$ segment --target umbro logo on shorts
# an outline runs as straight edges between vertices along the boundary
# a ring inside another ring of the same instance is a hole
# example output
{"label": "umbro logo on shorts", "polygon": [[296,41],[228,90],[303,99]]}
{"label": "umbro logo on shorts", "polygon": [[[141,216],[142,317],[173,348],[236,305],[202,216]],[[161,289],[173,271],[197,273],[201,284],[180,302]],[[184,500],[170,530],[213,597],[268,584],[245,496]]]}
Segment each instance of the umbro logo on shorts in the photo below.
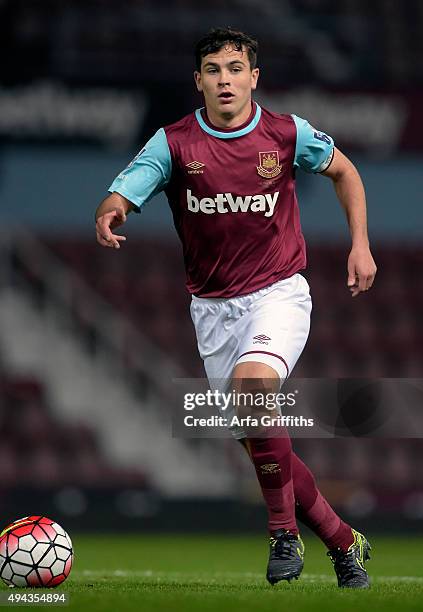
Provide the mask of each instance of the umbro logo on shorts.
{"label": "umbro logo on shorts", "polygon": [[254,213],[259,212],[263,212],[265,217],[272,217],[279,196],[279,192],[267,194],[263,194],[240,196],[235,196],[231,193],[219,193],[214,197],[210,197],[198,198],[192,194],[191,190],[188,188],[186,193],[187,199],[187,206],[189,211],[195,213],[201,212],[207,214],[235,212],[240,212],[244,213],[250,211]]}
{"label": "umbro logo on shorts", "polygon": [[253,344],[263,344],[267,345],[271,339],[271,338],[263,334],[259,334],[261,335],[254,336],[253,339],[254,340]]}

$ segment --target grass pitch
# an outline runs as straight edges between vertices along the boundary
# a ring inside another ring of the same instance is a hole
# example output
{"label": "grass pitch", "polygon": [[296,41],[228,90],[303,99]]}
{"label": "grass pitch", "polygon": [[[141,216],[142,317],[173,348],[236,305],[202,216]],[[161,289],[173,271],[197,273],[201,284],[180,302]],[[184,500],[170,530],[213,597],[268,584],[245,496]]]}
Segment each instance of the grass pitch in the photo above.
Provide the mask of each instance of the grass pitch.
{"label": "grass pitch", "polygon": [[283,582],[272,588],[265,580],[268,546],[265,538],[234,536],[94,536],[74,537],[75,561],[70,577],[57,591],[70,593],[69,609],[94,612],[156,611],[161,612],[224,612],[240,608],[244,612],[258,612],[292,610],[296,612],[323,610],[327,612],[339,612],[363,610],[392,611],[423,610],[423,538],[372,538],[370,533],[369,538],[372,545],[372,559],[367,566],[372,579],[372,588],[367,591],[338,589],[331,563],[322,544],[313,538],[306,539],[305,569],[300,579],[290,584]]}

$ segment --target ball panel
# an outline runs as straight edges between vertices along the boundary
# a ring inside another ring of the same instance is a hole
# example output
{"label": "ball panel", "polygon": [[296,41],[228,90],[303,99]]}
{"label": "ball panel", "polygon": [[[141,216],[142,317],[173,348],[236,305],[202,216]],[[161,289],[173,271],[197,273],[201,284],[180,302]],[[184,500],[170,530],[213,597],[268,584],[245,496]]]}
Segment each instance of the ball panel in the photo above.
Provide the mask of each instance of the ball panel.
{"label": "ball panel", "polygon": [[27,579],[28,586],[33,587],[38,587],[43,586],[43,583],[41,582],[36,570],[34,569],[28,574]]}
{"label": "ball panel", "polygon": [[11,557],[11,561],[15,563],[23,564],[31,566],[33,565],[33,562],[30,551],[16,550]]}
{"label": "ball panel", "polygon": [[10,582],[15,586],[22,587],[26,587],[27,585],[27,581],[25,576],[23,576],[15,574],[11,580]]}
{"label": "ball panel", "polygon": [[1,573],[1,578],[4,580],[10,580],[12,577],[13,573],[10,563],[6,563],[2,568]]}
{"label": "ball panel", "polygon": [[32,522],[28,517],[23,517],[23,518],[13,522],[6,526],[0,534],[0,538],[1,537],[7,533],[20,525],[28,524]]}
{"label": "ball panel", "polygon": [[38,542],[36,546],[31,553],[33,560],[33,561],[37,565],[50,548],[51,544],[48,543]]}
{"label": "ball panel", "polygon": [[36,525],[33,529],[32,532],[33,537],[39,542],[43,542],[50,543],[50,539],[48,535],[46,533],[40,526]]}
{"label": "ball panel", "polygon": [[50,541],[54,541],[56,534],[53,527],[51,525],[45,524],[44,525],[40,525],[38,526],[46,535],[50,540]]}
{"label": "ball panel", "polygon": [[35,548],[37,541],[31,534],[30,534],[22,536],[18,540],[18,546],[19,550],[24,551],[30,551],[34,548]]}
{"label": "ball panel", "polygon": [[64,571],[65,564],[63,560],[57,559],[56,560],[50,568],[54,576],[56,576],[63,573]]}
{"label": "ball panel", "polygon": [[19,539],[15,535],[10,533],[6,538],[7,546],[7,553],[10,557],[18,548]]}
{"label": "ball panel", "polygon": [[57,534],[59,535],[66,536],[66,533],[64,529],[57,523],[53,523],[52,526]]}
{"label": "ball panel", "polygon": [[54,541],[55,545],[62,546],[62,547],[70,549],[69,542],[66,537],[58,534]]}
{"label": "ball panel", "polygon": [[65,567],[64,572],[65,576],[68,576],[71,570],[73,562],[73,555],[71,555],[67,560],[65,563]]}
{"label": "ball panel", "polygon": [[71,554],[71,551],[67,548],[66,548],[59,546],[55,546],[55,550],[56,552],[57,558],[62,560],[65,561],[68,559]]}
{"label": "ball panel", "polygon": [[50,568],[56,560],[56,556],[54,548],[52,546],[44,556],[39,563],[40,567],[45,567]]}
{"label": "ball panel", "polygon": [[30,566],[12,561],[10,563],[12,570],[15,575],[22,576],[26,576],[33,570],[32,566]]}
{"label": "ball panel", "polygon": [[6,557],[7,553],[7,537],[5,536],[0,539],[0,556],[5,557]]}
{"label": "ball panel", "polygon": [[48,586],[50,587],[59,585],[60,584],[66,579],[66,576],[62,574],[61,575],[54,577],[50,582]]}
{"label": "ball panel", "polygon": [[53,578],[52,572],[51,572],[49,568],[38,568],[38,573],[40,577],[41,583],[43,586],[47,586]]}
{"label": "ball panel", "polygon": [[20,537],[30,534],[33,528],[33,523],[27,523],[14,527],[11,531],[15,536]]}
{"label": "ball panel", "polygon": [[55,524],[55,522],[47,517],[39,517],[39,524],[44,525],[42,526],[49,525],[51,525],[50,526]]}

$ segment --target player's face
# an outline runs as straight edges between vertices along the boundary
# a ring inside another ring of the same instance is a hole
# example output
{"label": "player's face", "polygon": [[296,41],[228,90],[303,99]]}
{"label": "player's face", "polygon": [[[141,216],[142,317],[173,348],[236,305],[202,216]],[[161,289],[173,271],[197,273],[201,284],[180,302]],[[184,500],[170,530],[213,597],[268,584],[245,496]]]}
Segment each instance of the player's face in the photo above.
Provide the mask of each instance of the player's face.
{"label": "player's face", "polygon": [[195,72],[194,76],[198,91],[203,93],[208,116],[211,122],[218,126],[225,127],[234,127],[241,124],[247,120],[251,111],[251,92],[256,89],[259,72],[258,68],[251,70],[247,50],[238,51],[229,45],[215,53],[209,54],[202,58],[201,72]]}

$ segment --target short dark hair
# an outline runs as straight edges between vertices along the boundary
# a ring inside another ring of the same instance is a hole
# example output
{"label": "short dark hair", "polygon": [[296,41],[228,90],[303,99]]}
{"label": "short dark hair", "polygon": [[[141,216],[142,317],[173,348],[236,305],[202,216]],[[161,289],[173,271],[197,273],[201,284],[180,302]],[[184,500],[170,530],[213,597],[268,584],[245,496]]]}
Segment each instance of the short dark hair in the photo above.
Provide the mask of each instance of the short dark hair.
{"label": "short dark hair", "polygon": [[196,69],[200,72],[202,58],[211,53],[217,52],[228,44],[232,45],[236,51],[242,51],[244,46],[247,50],[251,69],[255,68],[257,63],[258,41],[254,38],[244,32],[238,31],[230,27],[225,28],[218,28],[212,29],[195,45],[195,51]]}

